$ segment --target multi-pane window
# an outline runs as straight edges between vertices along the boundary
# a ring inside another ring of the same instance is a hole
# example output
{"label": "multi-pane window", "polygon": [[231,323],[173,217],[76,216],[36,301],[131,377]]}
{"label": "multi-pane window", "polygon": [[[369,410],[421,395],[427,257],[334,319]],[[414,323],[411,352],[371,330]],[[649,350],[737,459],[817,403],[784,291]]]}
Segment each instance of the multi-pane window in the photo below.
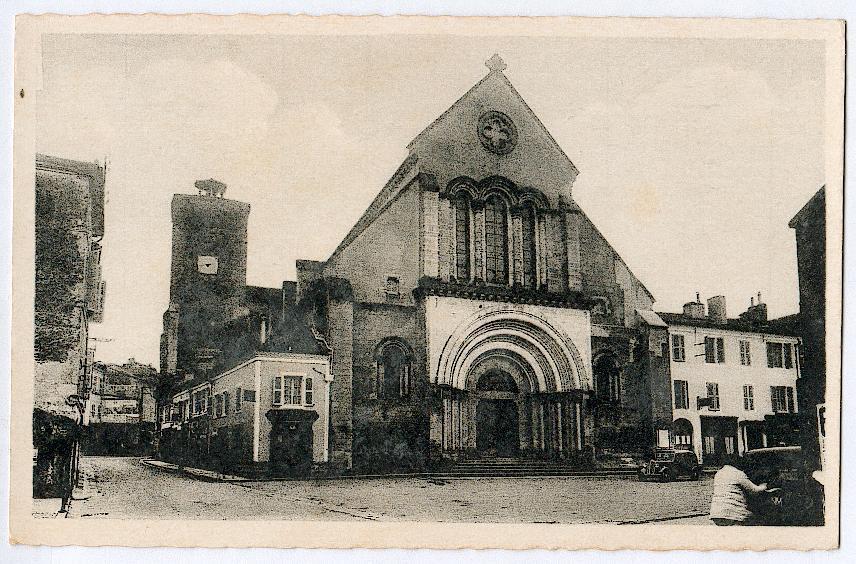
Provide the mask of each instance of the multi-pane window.
{"label": "multi-pane window", "polygon": [[536,264],[537,250],[536,241],[537,217],[535,209],[530,205],[523,207],[522,222],[523,285],[532,289],[537,286],[537,271]]}
{"label": "multi-pane window", "polygon": [[793,350],[790,343],[772,342],[767,342],[767,362],[769,368],[784,368],[788,369],[793,368]]}
{"label": "multi-pane window", "polygon": [[313,387],[313,379],[308,377],[304,381],[304,401],[305,405],[314,405],[313,396],[314,392]]}
{"label": "multi-pane window", "polygon": [[725,363],[725,354],[724,339],[721,337],[705,337],[705,361],[708,363]]}
{"label": "multi-pane window", "polygon": [[230,395],[228,391],[224,391],[222,394],[223,402],[223,414],[224,416],[229,414],[231,406],[230,401]]}
{"label": "multi-pane window", "polygon": [[739,340],[740,354],[740,364],[746,366],[751,365],[751,359],[750,342],[745,340]]}
{"label": "multi-pane window", "polygon": [[241,411],[242,404],[243,398],[243,389],[239,386],[236,391],[235,400],[235,412]]}
{"label": "multi-pane window", "polygon": [[743,404],[744,410],[750,411],[754,409],[754,389],[752,385],[743,385]]}
{"label": "multi-pane window", "polygon": [[774,413],[795,413],[794,391],[793,387],[783,386],[771,386],[771,400],[772,408]]}
{"label": "multi-pane window", "polygon": [[674,390],[674,405],[675,409],[688,409],[689,405],[688,382],[683,380],[675,380],[673,384]]}
{"label": "multi-pane window", "polygon": [[210,405],[209,396],[210,390],[204,389],[196,391],[191,394],[192,410],[192,415],[195,416],[205,414],[209,409],[209,403]]}
{"label": "multi-pane window", "polygon": [[455,275],[458,281],[468,281],[470,278],[470,205],[467,196],[462,194],[457,197],[455,201],[455,230],[456,252],[456,270]]}
{"label": "multi-pane window", "polygon": [[296,376],[282,375],[274,378],[273,401],[273,405],[278,406],[297,405],[301,405],[301,389],[302,377]]}
{"label": "multi-pane window", "polygon": [[672,357],[674,361],[679,362],[683,362],[686,360],[685,349],[685,340],[683,335],[676,335],[671,335],[672,343]]}
{"label": "multi-pane window", "polygon": [[375,389],[373,395],[390,398],[399,397],[407,397],[410,393],[411,382],[410,373],[410,358],[408,352],[402,344],[393,341],[385,344],[379,352],[377,359],[377,365]]}
{"label": "multi-pane window", "polygon": [[704,450],[705,454],[714,454],[716,450],[715,447],[715,436],[704,436]]}
{"label": "multi-pane window", "polygon": [[485,224],[485,259],[486,281],[490,283],[508,283],[508,262],[507,258],[508,242],[508,231],[506,206],[502,199],[495,195],[487,199],[484,210]]}
{"label": "multi-pane window", "polygon": [[707,397],[710,401],[709,406],[710,410],[720,410],[720,399],[719,394],[718,383],[707,382],[706,385]]}
{"label": "multi-pane window", "polygon": [[735,452],[736,443],[736,439],[733,435],[724,437],[725,449],[725,453],[728,455],[733,455]]}

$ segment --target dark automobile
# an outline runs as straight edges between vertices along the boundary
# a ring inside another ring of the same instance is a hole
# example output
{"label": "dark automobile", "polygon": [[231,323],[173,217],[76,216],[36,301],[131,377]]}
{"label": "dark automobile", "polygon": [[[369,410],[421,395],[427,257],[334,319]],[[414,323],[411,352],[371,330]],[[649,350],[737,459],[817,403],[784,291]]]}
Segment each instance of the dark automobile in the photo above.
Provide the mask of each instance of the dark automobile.
{"label": "dark automobile", "polygon": [[754,520],[757,524],[774,526],[797,525],[802,526],[823,525],[824,499],[824,488],[812,475],[811,470],[798,446],[759,448],[745,453],[747,474],[755,484],[767,483],[768,491],[749,497],[750,510],[754,513]]}
{"label": "dark automobile", "polygon": [[638,476],[640,481],[654,480],[664,482],[669,482],[677,479],[686,478],[693,480],[700,480],[702,469],[694,452],[686,450],[681,450],[657,448],[651,461],[641,464]]}

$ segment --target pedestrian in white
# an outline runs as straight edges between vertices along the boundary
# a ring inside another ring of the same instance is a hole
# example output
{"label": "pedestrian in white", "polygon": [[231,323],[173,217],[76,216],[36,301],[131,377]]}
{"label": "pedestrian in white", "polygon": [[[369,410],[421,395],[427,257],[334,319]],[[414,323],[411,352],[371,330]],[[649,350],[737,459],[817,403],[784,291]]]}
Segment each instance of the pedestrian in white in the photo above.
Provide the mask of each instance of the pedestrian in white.
{"label": "pedestrian in white", "polygon": [[767,491],[767,484],[763,483],[759,485],[754,484],[743,470],[742,460],[738,460],[725,465],[716,472],[714,479],[714,488],[710,510],[710,518],[717,526],[750,524],[752,516],[747,500],[747,493],[752,494]]}

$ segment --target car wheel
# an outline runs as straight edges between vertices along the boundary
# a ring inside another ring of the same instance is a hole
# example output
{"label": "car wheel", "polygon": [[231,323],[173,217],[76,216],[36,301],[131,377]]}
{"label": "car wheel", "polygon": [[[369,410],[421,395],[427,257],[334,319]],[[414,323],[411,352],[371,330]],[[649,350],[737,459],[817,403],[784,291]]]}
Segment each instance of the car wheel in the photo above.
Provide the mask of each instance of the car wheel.
{"label": "car wheel", "polygon": [[670,470],[664,470],[661,474],[660,478],[663,483],[671,482],[673,478],[672,473]]}
{"label": "car wheel", "polygon": [[699,481],[701,478],[701,473],[700,469],[694,469],[691,475],[691,479],[695,481]]}

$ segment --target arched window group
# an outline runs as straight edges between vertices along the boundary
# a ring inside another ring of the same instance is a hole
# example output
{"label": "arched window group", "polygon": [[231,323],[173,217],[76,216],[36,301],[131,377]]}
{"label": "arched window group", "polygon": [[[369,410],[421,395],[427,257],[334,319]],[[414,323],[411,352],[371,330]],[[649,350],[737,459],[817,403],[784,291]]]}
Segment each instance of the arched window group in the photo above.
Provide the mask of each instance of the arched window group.
{"label": "arched window group", "polygon": [[386,398],[403,398],[410,396],[412,383],[411,378],[411,371],[412,355],[408,346],[399,340],[389,340],[379,346],[376,353],[376,373],[373,387],[372,396]]}
{"label": "arched window group", "polygon": [[[539,214],[533,202],[527,201],[520,206],[510,208],[508,200],[498,193],[489,194],[483,201],[483,208],[480,215],[471,195],[465,191],[459,191],[450,202],[454,218],[454,262],[449,272],[458,282],[466,282],[478,278],[490,284],[506,284],[519,283],[528,288],[537,288],[539,279],[538,258],[539,238],[538,232]],[[519,229],[512,237],[511,227],[516,224],[517,219],[512,220],[512,216],[520,218]],[[474,236],[478,236],[484,245],[474,245]],[[481,254],[475,262],[474,246]],[[520,245],[510,243],[513,237],[517,237]],[[516,247],[519,251],[519,256],[511,251]],[[478,229],[473,227],[476,220]],[[515,270],[513,277],[511,269]]]}

